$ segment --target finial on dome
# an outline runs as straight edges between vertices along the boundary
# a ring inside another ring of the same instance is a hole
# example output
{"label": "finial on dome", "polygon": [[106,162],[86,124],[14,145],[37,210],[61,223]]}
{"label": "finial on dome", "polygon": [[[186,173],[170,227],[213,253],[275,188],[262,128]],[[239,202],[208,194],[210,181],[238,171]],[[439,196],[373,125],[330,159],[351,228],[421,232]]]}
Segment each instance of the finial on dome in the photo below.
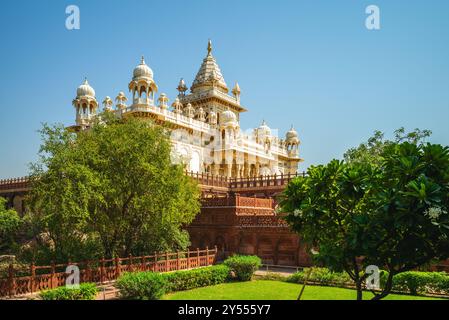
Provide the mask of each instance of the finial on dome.
{"label": "finial on dome", "polygon": [[142,65],[145,64],[144,56],[142,54],[141,59],[140,65],[141,63]]}
{"label": "finial on dome", "polygon": [[208,55],[210,55],[212,50],[212,43],[210,39],[208,41],[208,46],[207,51],[208,49]]}

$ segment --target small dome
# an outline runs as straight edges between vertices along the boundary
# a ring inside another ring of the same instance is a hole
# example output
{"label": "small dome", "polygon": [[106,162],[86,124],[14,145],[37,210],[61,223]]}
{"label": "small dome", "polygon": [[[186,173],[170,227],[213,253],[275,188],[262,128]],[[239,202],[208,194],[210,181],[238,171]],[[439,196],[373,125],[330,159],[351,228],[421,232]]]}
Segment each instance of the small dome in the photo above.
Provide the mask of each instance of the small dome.
{"label": "small dome", "polygon": [[127,100],[127,99],[123,91],[120,91],[116,98],[115,97],[115,101],[119,103],[126,102]]}
{"label": "small dome", "polygon": [[148,78],[152,79],[153,77],[153,72],[149,66],[145,64],[144,58],[142,55],[141,62],[138,66],[136,66],[133,72],[133,79],[144,78]]}
{"label": "small dome", "polygon": [[187,89],[187,87],[183,78],[182,77],[178,85],[177,90],[180,92],[185,92]]}
{"label": "small dome", "polygon": [[289,143],[299,143],[298,134],[296,130],[292,126],[290,130],[286,133],[286,142]]}
{"label": "small dome", "polygon": [[86,78],[82,84],[77,88],[77,97],[88,96],[92,98],[95,98],[95,93],[94,89],[90,86]]}
{"label": "small dome", "polygon": [[258,134],[261,135],[270,136],[271,134],[271,130],[268,126],[264,120],[263,121],[262,123],[257,130]]}
{"label": "small dome", "polygon": [[228,110],[225,111],[221,113],[220,119],[220,123],[222,124],[226,124],[230,123],[235,122],[237,121],[237,117],[236,117],[235,113],[228,109]]}

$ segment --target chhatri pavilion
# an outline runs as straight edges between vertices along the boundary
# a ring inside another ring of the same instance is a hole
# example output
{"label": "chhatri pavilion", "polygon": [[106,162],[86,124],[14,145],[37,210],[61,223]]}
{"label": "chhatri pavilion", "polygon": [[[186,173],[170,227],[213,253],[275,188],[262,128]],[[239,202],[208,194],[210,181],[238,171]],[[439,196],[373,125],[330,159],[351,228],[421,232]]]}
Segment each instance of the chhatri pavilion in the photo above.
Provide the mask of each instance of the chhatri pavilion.
{"label": "chhatri pavilion", "polygon": [[[212,45],[209,39],[207,53],[191,86],[189,92],[185,82],[182,78],[177,87],[178,95],[170,106],[167,94],[161,93],[156,97],[158,89],[153,72],[142,57],[140,64],[135,67],[132,78],[127,87],[131,95],[129,106],[125,92],[120,92],[115,99],[115,104],[109,96],[105,97],[102,103],[104,111],[113,113],[118,117],[131,117],[148,118],[170,129],[170,135],[173,148],[172,157],[173,161],[183,161],[188,171],[232,178],[242,178],[284,174],[296,174],[299,162],[303,161],[299,156],[299,137],[293,126],[283,139],[278,137],[265,121],[257,128],[249,132],[242,131],[240,127],[240,113],[247,111],[240,103],[241,90],[237,82],[230,91],[212,52]],[[73,104],[76,111],[76,124],[70,127],[75,130],[83,130],[92,125],[94,118],[99,116],[98,103],[95,92],[86,79],[78,88]]]}

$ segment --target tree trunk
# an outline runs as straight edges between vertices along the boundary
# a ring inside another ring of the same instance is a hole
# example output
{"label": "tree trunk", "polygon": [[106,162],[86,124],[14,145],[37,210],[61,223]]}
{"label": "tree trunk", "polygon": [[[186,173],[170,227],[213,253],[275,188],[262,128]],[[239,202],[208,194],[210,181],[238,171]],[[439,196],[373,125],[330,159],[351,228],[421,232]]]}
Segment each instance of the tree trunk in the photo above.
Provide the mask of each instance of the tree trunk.
{"label": "tree trunk", "polygon": [[373,297],[372,300],[380,300],[387,296],[391,291],[392,287],[393,281],[394,272],[390,271],[389,273],[385,287],[381,293]]}
{"label": "tree trunk", "polygon": [[358,279],[356,282],[357,299],[358,300],[363,300],[363,294],[362,281],[363,281],[362,279]]}

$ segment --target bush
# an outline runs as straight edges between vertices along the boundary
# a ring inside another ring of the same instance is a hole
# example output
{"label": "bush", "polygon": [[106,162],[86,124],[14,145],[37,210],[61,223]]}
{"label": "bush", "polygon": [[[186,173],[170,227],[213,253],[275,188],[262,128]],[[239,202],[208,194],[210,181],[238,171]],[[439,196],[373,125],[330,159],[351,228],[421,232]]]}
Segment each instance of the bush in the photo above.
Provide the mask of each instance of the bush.
{"label": "bush", "polygon": [[116,286],[119,290],[121,297],[125,299],[150,300],[156,300],[161,298],[166,293],[168,286],[167,279],[162,274],[151,272],[137,272],[135,273],[125,273],[117,279]]}
{"label": "bush", "polygon": [[[393,284],[392,291],[406,293],[414,295],[421,294],[449,294],[449,275],[444,272],[431,272],[410,271],[406,272],[400,273],[393,277]],[[343,272],[333,272],[326,268],[313,268],[308,281],[319,283],[325,285],[354,285],[354,283],[347,273]],[[298,283],[303,283],[308,272],[309,268],[306,268],[302,271],[297,272],[286,279],[287,282]],[[388,272],[384,270],[380,270],[380,286],[384,288],[388,276]]]}
{"label": "bush", "polygon": [[94,283],[81,283],[78,289],[72,289],[66,286],[44,291],[38,295],[44,300],[92,300],[96,297],[98,290]]}
{"label": "bush", "polygon": [[170,273],[164,274],[164,276],[168,282],[168,291],[176,291],[187,290],[195,288],[214,285],[226,282],[229,278],[230,273],[230,269],[225,265],[217,265],[208,267],[183,271],[178,271]]}
{"label": "bush", "polygon": [[[336,285],[353,284],[352,280],[347,273],[343,272],[333,272],[326,268],[313,268],[309,276],[308,281],[315,282],[325,285]],[[299,283],[303,283],[310,269],[311,268],[304,268],[304,270],[296,273],[287,278],[287,282]]]}
{"label": "bush", "polygon": [[235,273],[235,277],[240,281],[250,281],[255,271],[259,269],[261,265],[261,259],[256,256],[244,256],[236,255],[226,259],[223,264],[227,265],[231,270],[231,271]]}
{"label": "bush", "polygon": [[279,281],[286,281],[286,280],[288,276],[284,275],[274,272],[267,272],[266,274],[258,275],[257,278],[258,280],[262,280]]}
{"label": "bush", "polygon": [[[408,271],[397,274],[393,278],[393,291],[405,292],[413,295],[422,294],[432,294],[436,293],[443,294],[449,294],[449,275],[443,272],[430,272]],[[388,273],[389,272],[384,271],[381,277],[381,286],[384,287]]]}

